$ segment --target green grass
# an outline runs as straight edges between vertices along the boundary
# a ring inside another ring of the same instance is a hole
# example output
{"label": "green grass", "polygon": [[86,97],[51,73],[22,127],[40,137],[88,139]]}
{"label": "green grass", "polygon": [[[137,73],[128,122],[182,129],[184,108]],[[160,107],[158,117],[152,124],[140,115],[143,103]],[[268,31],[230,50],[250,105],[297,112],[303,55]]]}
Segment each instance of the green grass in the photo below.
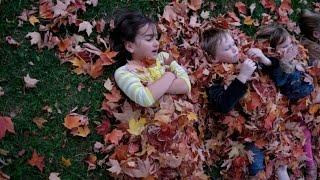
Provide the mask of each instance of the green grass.
{"label": "green grass", "polygon": [[[29,8],[38,1],[32,0],[8,0],[0,5],[0,55],[1,59],[0,64],[0,86],[4,89],[5,95],[0,97],[0,115],[8,116],[14,114],[13,122],[14,122],[16,134],[7,134],[4,139],[0,140],[0,148],[9,151],[8,156],[0,155],[0,160],[7,162],[5,166],[0,162],[0,170],[11,176],[12,179],[47,179],[51,172],[56,172],[61,173],[60,177],[63,179],[106,179],[108,174],[105,168],[97,168],[96,170],[87,172],[87,164],[83,161],[89,153],[92,152],[92,147],[95,141],[102,141],[101,137],[94,133],[95,121],[101,121],[104,115],[100,108],[103,98],[102,92],[104,91],[103,82],[114,71],[112,67],[105,72],[104,76],[94,80],[89,77],[83,75],[79,76],[71,72],[71,66],[67,64],[60,65],[58,58],[54,54],[54,50],[44,50],[40,51],[35,47],[31,47],[29,41],[24,38],[27,33],[33,31],[37,31],[36,27],[26,23],[23,27],[17,27],[18,23],[17,16],[21,13],[24,8]],[[102,17],[108,19],[115,9],[128,6],[134,9],[142,9],[142,11],[155,17],[157,13],[162,14],[163,8],[168,1],[156,1],[137,0],[133,1],[125,0],[100,0],[98,6],[94,8],[88,8],[86,13],[80,16],[84,19],[96,19]],[[87,138],[72,137],[62,125],[65,116],[73,107],[78,107],[79,111],[82,107],[90,107],[88,114],[90,121],[90,128],[92,132]],[[34,167],[28,165],[26,160],[30,159],[33,149],[45,157],[45,168],[43,173]],[[234,8],[234,1],[220,0],[216,0],[217,8],[213,15],[226,12],[228,8]],[[28,74],[33,78],[41,80],[34,89],[25,89],[23,77]],[[258,19],[264,10],[257,0],[247,0],[243,2],[249,6],[251,3],[255,2],[257,6],[253,16]],[[36,117],[42,117],[48,121],[45,125],[43,129],[39,130],[31,120]],[[8,45],[5,41],[5,37],[9,35],[21,43],[20,48],[15,48]],[[61,162],[61,156],[71,159],[72,166],[68,167],[64,167]],[[240,27],[246,32],[251,35],[255,32],[255,28],[245,26]],[[53,113],[46,113],[41,109],[47,105],[53,109]],[[77,87],[79,83],[83,83],[86,87],[79,93]],[[293,0],[293,4],[295,8],[302,7],[298,0]],[[22,157],[18,157],[17,153],[23,149],[27,151]],[[208,8],[209,1],[203,5]],[[60,114],[55,106],[62,110]],[[292,15],[296,19],[296,12]],[[33,66],[28,63],[33,62]],[[213,172],[211,174],[215,174],[218,172]]]}

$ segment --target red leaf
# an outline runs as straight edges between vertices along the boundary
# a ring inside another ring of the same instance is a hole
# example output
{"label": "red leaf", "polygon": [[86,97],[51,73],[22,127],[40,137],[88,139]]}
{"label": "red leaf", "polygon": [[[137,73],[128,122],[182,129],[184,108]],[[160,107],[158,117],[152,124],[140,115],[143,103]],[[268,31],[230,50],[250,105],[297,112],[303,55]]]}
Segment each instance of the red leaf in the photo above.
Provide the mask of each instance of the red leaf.
{"label": "red leaf", "polygon": [[276,118],[276,114],[275,116],[274,112],[270,112],[267,117],[266,117],[264,121],[265,123],[264,122],[264,127],[267,129],[272,129],[273,123]]}
{"label": "red leaf", "polygon": [[36,151],[34,149],[32,156],[30,160],[28,160],[28,164],[32,165],[30,166],[35,166],[42,172],[45,165],[44,162],[44,156],[42,156],[38,155]]}
{"label": "red leaf", "polygon": [[246,15],[247,13],[246,5],[244,3],[240,2],[236,2],[235,7],[238,9],[239,13]]}
{"label": "red leaf", "polygon": [[276,5],[274,1],[275,0],[261,0],[261,4],[265,7],[263,8],[270,9],[272,11],[274,11],[276,9]]}
{"label": "red leaf", "polygon": [[114,58],[118,53],[119,52],[111,51],[106,51],[100,54],[100,58],[102,62],[102,65],[110,65],[114,63],[115,61],[111,58]]}
{"label": "red leaf", "polygon": [[105,135],[104,137],[104,141],[107,142],[109,141],[110,142],[114,144],[118,145],[119,141],[123,138],[122,137],[125,133],[120,130],[115,129],[110,133]]}
{"label": "red leaf", "polygon": [[53,18],[53,14],[52,7],[53,9],[53,4],[51,0],[40,0],[39,5],[40,3],[39,8],[39,14],[41,18],[46,19],[51,19]]}
{"label": "red leaf", "polygon": [[106,99],[110,102],[118,102],[121,98],[122,97],[120,91],[121,90],[119,90],[115,87],[114,86],[111,92],[112,93],[104,94]]}
{"label": "red leaf", "polygon": [[14,126],[12,121],[10,117],[6,117],[0,116],[0,141],[5,135],[6,131],[13,133],[15,133]]}
{"label": "red leaf", "polygon": [[96,128],[97,134],[102,135],[103,135],[107,134],[110,130],[111,125],[109,120],[104,120],[101,125],[97,126]]}

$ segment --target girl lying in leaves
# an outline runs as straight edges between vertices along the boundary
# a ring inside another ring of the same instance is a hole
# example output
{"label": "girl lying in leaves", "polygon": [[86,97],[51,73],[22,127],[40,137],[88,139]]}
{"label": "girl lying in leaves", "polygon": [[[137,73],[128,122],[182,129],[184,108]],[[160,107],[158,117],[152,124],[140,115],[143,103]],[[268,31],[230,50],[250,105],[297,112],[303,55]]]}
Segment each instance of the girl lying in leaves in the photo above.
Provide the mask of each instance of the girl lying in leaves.
{"label": "girl lying in leaves", "polygon": [[304,36],[306,36],[301,39],[301,43],[308,49],[309,55],[309,64],[311,65],[315,65],[320,66],[320,43],[319,45],[320,39],[320,14],[318,13],[314,13],[306,9],[302,11],[300,18],[300,28]]}
{"label": "girl lying in leaves", "polygon": [[[262,63],[266,70],[273,80],[276,86],[280,88],[281,93],[285,95],[290,100],[294,102],[303,98],[310,95],[314,89],[312,78],[309,75],[302,71],[301,67],[296,63],[295,64],[295,59],[298,54],[298,48],[294,41],[290,35],[287,30],[279,26],[267,26],[260,29],[257,33],[257,38],[268,38],[271,48],[274,50],[274,54],[277,54],[276,57],[266,57],[260,49],[254,48],[250,49],[248,52],[249,57],[259,60],[260,63]],[[304,146],[304,151],[307,157],[306,163],[307,167],[307,179],[317,179],[317,167],[316,163],[313,158],[311,143],[311,135],[310,130],[306,127],[304,127],[304,135],[306,140]],[[319,96],[319,94],[313,101],[318,104]],[[283,172],[279,171],[280,174],[285,174],[286,168],[281,168]],[[300,123],[304,126],[305,126],[305,123]],[[311,80],[306,81],[305,79],[311,79]]]}
{"label": "girl lying in leaves", "polygon": [[131,100],[140,105],[146,107],[153,106],[157,100],[167,93],[170,94],[185,94],[189,92],[191,88],[189,78],[187,73],[177,62],[172,59],[168,53],[162,52],[158,53],[159,47],[159,43],[157,39],[157,31],[156,24],[151,19],[136,11],[119,11],[120,14],[115,21],[115,27],[111,35],[114,50],[119,52],[116,58],[121,61],[129,61],[125,65],[117,69],[114,76],[117,84],[120,88]]}
{"label": "girl lying in leaves", "polygon": [[[220,83],[216,83],[209,87],[207,91],[209,104],[212,106],[211,108],[218,112],[223,113],[227,113],[231,111],[239,102],[242,97],[246,94],[247,88],[247,82],[251,77],[256,68],[255,63],[250,59],[246,59],[241,65],[239,74],[231,83],[225,90],[224,86]],[[227,30],[211,28],[203,32],[201,38],[201,45],[203,49],[209,54],[219,63],[226,63],[231,64],[238,63],[239,59],[239,51],[233,39],[230,34]],[[249,167],[249,175],[254,176],[260,171],[264,169],[264,158],[263,151],[255,146],[253,143],[248,143],[245,147],[253,153],[254,153],[253,160]]]}

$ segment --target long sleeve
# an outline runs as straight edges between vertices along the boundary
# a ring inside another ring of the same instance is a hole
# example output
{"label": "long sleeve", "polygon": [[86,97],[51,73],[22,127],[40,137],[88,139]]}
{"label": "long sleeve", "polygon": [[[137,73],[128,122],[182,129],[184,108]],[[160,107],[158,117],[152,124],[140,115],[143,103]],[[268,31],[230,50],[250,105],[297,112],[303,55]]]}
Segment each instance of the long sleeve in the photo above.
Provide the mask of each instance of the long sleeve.
{"label": "long sleeve", "polygon": [[224,87],[221,85],[214,85],[210,87],[207,89],[208,99],[209,102],[218,112],[227,113],[238,103],[241,98],[245,95],[247,87],[246,84],[244,84],[237,79],[235,79],[228,87],[225,91]]}
{"label": "long sleeve", "polygon": [[[188,88],[189,93],[191,89],[191,85],[189,77],[187,73],[183,67],[179,65],[176,61],[173,61],[170,65],[170,71],[174,73],[177,77],[183,79],[188,87]],[[169,54],[165,52],[160,52],[157,57],[157,60],[162,64],[164,64],[164,60],[168,58],[169,58]]]}
{"label": "long sleeve", "polygon": [[114,77],[117,84],[120,88],[131,100],[140,105],[144,107],[148,107],[153,105],[155,102],[155,100],[150,90],[142,84],[139,78],[134,74],[128,71],[125,68],[121,67],[120,68],[116,70]]}
{"label": "long sleeve", "polygon": [[308,83],[303,80],[304,75],[303,72],[301,72],[295,69],[292,73],[288,73],[284,72],[280,66],[279,61],[278,59],[274,58],[268,58],[271,60],[272,64],[271,66],[266,66],[264,67],[265,69],[272,79],[277,87],[280,88],[281,93],[288,97],[291,100],[297,100],[309,95],[310,95],[314,88],[313,85]]}

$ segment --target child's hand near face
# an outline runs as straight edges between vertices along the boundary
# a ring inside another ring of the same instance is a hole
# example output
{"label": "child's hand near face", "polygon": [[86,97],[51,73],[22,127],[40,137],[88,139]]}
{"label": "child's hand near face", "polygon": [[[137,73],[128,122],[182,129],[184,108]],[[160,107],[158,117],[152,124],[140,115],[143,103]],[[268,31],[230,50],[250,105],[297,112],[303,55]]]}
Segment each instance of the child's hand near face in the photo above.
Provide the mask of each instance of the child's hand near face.
{"label": "child's hand near face", "polygon": [[240,72],[238,76],[237,75],[237,79],[241,81],[242,83],[246,83],[246,82],[252,75],[256,68],[256,66],[254,62],[250,59],[246,59],[241,65],[240,70]]}
{"label": "child's hand near face", "polygon": [[248,57],[252,59],[257,60],[261,63],[265,65],[271,65],[271,61],[265,56],[261,50],[261,49],[256,48],[253,48],[249,49],[247,53]]}

